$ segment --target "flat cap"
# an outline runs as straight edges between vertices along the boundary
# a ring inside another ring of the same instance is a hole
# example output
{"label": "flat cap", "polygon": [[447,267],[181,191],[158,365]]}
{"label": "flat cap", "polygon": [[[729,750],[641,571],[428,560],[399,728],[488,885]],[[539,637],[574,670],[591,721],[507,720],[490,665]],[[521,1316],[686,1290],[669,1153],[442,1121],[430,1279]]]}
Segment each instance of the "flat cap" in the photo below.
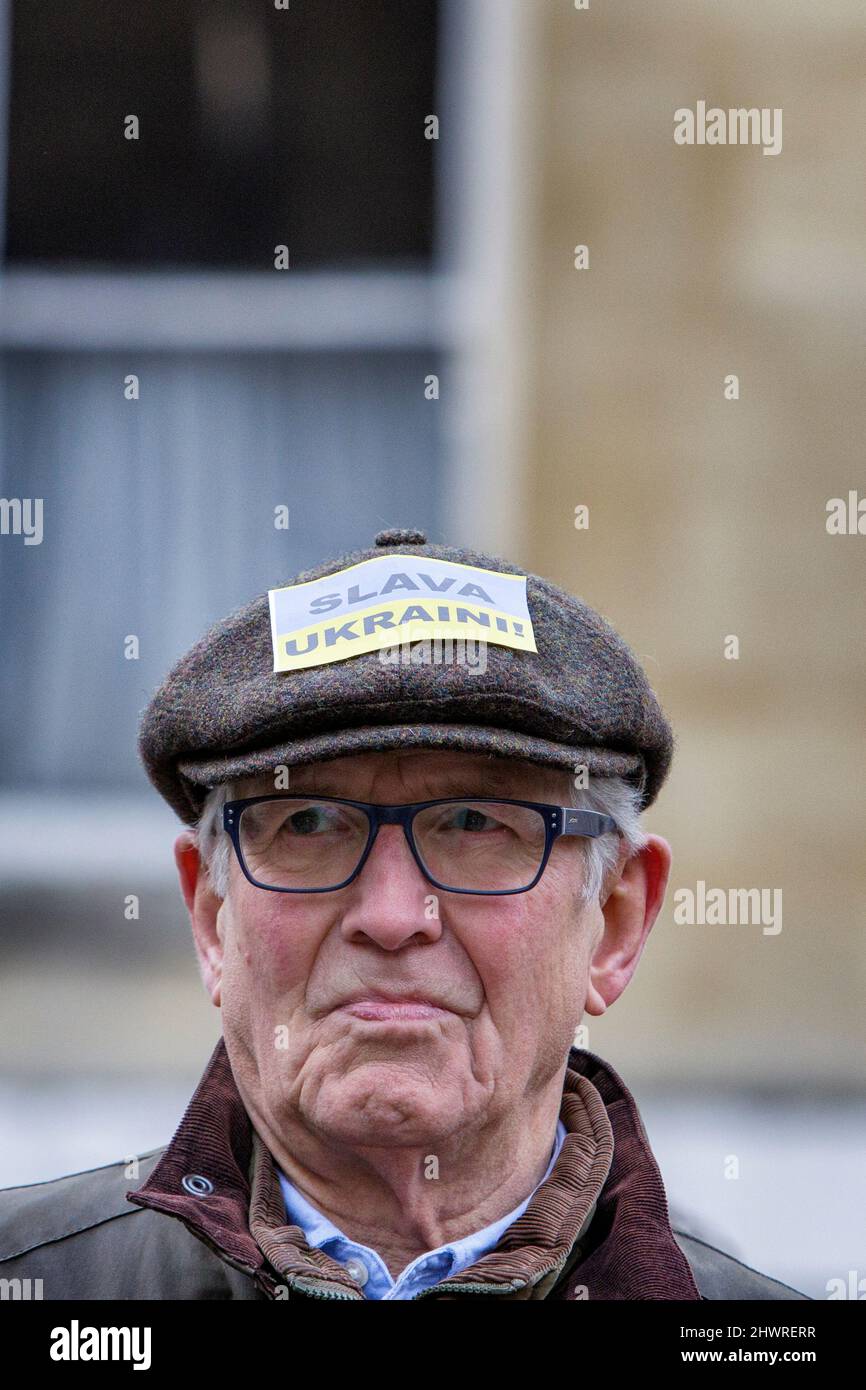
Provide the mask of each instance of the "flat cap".
{"label": "flat cap", "polygon": [[[208,789],[228,780],[373,749],[456,748],[564,768],[587,767],[590,776],[624,776],[641,788],[643,808],[654,800],[668,772],[673,752],[673,734],[642,668],[626,643],[603,617],[577,597],[499,557],[428,542],[422,530],[392,529],[378,533],[372,547],[320,563],[219,620],[175,665],[143,711],[139,732],[139,753],[153,785],[187,825],[197,822]],[[411,629],[413,642],[449,631],[485,641],[485,670],[462,661],[408,662],[382,659]]]}

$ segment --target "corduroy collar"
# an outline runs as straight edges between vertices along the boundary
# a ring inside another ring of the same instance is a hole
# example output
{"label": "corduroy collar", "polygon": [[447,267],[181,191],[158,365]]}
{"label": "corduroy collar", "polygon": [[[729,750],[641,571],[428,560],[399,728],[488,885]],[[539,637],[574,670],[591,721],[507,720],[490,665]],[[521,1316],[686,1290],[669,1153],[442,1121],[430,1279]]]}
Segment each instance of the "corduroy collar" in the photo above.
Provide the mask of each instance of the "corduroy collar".
{"label": "corduroy collar", "polygon": [[[687,1262],[672,1236],[662,1181],[633,1098],[614,1070],[594,1053],[572,1048],[565,1076],[560,1114],[568,1132],[554,1168],[534,1194],[522,1216],[505,1233],[495,1248],[461,1273],[423,1292],[419,1297],[451,1298],[486,1294],[508,1299],[700,1299]],[[363,1300],[363,1295],[338,1262],[307,1245],[299,1228],[285,1225],[285,1210],[273,1159],[251,1124],[233,1077],[224,1041],[220,1039],[174,1136],[145,1184],[126,1195],[131,1202],[178,1218],[227,1263],[249,1274],[271,1298],[295,1293],[335,1299]],[[213,1190],[199,1196],[189,1178],[205,1178]]]}

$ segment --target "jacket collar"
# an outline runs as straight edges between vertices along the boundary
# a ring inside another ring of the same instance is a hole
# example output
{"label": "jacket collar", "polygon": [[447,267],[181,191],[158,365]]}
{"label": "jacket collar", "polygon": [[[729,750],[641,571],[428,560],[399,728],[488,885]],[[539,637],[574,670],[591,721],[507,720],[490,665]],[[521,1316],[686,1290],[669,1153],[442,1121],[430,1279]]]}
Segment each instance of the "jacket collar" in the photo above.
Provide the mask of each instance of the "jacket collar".
{"label": "jacket collar", "polygon": [[[565,1075],[560,1115],[568,1132],[553,1171],[539,1187],[523,1214],[506,1232],[496,1247],[461,1273],[422,1293],[420,1297],[456,1298],[469,1293],[488,1293],[509,1298],[700,1299],[691,1271],[671,1232],[664,1187],[633,1098],[611,1066],[592,1053],[572,1048]],[[285,1209],[273,1159],[251,1124],[233,1077],[224,1041],[220,1039],[175,1135],[144,1185],[126,1195],[134,1204],[176,1217],[227,1263],[249,1274],[272,1298],[285,1289],[327,1298],[363,1300],[363,1295],[338,1262],[307,1245],[299,1228],[285,1225]]]}

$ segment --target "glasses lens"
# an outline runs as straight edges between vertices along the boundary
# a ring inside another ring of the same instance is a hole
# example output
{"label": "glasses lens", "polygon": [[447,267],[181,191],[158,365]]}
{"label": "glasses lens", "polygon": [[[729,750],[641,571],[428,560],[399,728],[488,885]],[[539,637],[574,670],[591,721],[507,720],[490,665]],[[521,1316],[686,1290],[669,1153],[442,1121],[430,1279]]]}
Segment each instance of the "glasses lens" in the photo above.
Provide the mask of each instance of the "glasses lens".
{"label": "glasses lens", "polygon": [[545,820],[539,811],[495,801],[454,801],[424,808],[414,818],[414,834],[417,850],[430,875],[445,887],[477,891],[513,891],[528,887],[538,873],[543,859],[546,839]]}
{"label": "glasses lens", "polygon": [[360,860],[368,838],[369,826],[366,814],[354,807],[300,798],[281,798],[244,807],[239,820],[239,840],[245,867],[254,880],[266,886],[304,890],[333,887],[350,877]]}

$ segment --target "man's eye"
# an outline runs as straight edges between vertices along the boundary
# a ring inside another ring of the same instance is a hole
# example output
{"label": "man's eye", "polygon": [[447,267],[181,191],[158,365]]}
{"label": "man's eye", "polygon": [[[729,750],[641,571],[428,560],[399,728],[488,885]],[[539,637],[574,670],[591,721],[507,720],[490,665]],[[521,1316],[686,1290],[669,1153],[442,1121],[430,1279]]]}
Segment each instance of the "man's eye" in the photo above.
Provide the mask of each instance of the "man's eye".
{"label": "man's eye", "polygon": [[281,830],[289,836],[309,836],[317,832],[340,829],[338,814],[323,807],[309,807],[298,810],[287,817],[281,826]]}
{"label": "man's eye", "polygon": [[283,825],[283,830],[289,833],[304,834],[312,833],[319,826],[320,818],[317,812],[311,809],[299,811],[287,818]]}
{"label": "man's eye", "polygon": [[449,816],[446,828],[468,831],[490,831],[501,827],[500,823],[490,816],[476,809],[467,807],[456,810]]}

